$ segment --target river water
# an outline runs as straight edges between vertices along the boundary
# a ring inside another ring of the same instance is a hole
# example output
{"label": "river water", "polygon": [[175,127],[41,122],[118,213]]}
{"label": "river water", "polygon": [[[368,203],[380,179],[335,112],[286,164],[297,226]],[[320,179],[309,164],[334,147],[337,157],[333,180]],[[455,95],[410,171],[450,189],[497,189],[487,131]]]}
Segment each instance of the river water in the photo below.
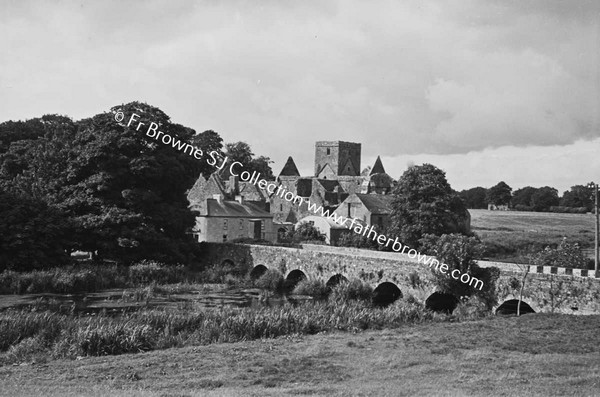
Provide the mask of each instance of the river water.
{"label": "river water", "polygon": [[28,308],[39,310],[49,309],[55,311],[86,314],[91,314],[100,312],[113,313],[118,313],[146,308],[192,308],[200,310],[209,308],[232,307],[251,307],[280,306],[286,303],[298,304],[313,299],[306,296],[282,295],[267,293],[255,288],[230,288],[224,285],[204,285],[183,292],[169,293],[154,291],[149,294],[143,289],[115,289],[83,294],[62,294],[48,293],[17,295],[0,295],[0,311],[13,308]]}

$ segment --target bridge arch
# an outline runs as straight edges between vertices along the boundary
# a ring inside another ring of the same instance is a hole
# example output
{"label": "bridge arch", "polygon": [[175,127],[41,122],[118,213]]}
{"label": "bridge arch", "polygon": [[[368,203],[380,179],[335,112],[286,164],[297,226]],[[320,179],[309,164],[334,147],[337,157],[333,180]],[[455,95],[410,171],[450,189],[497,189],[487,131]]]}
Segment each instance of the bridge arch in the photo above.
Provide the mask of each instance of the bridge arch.
{"label": "bridge arch", "polygon": [[261,264],[260,264],[256,266],[250,271],[249,276],[251,280],[255,280],[259,278],[263,275],[265,274],[268,269],[267,267]]}
{"label": "bridge arch", "polygon": [[232,268],[235,267],[235,264],[233,260],[229,259],[225,259],[221,261],[221,267],[223,267],[228,266]]}
{"label": "bridge arch", "polygon": [[342,283],[347,283],[348,279],[344,276],[343,275],[338,273],[330,277],[326,283],[327,288],[332,288]]}
{"label": "bridge arch", "polygon": [[377,286],[373,292],[373,304],[380,306],[386,306],[394,302],[398,299],[402,297],[402,293],[400,289],[394,283],[390,282],[383,282]]}
{"label": "bridge arch", "polygon": [[298,283],[308,278],[305,273],[301,270],[297,269],[293,269],[295,270],[290,271],[287,276],[286,276],[284,285],[286,290],[288,291],[292,291]]}
{"label": "bridge arch", "polygon": [[[504,302],[495,310],[495,314],[500,315],[512,315],[512,314],[516,315],[517,311],[517,306],[520,299],[509,299]],[[520,310],[520,314],[537,313],[529,304],[522,300]]]}
{"label": "bridge arch", "polygon": [[451,314],[458,305],[459,299],[453,295],[449,293],[445,293],[436,291],[429,296],[426,300],[425,304],[426,308],[435,312],[440,312],[444,313]]}

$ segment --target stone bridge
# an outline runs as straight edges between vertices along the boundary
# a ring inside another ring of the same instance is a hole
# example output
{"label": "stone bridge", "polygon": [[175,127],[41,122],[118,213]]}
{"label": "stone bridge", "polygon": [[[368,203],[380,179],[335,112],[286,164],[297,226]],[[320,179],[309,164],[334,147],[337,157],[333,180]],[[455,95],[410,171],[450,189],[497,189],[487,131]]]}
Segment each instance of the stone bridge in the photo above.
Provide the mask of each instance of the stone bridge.
{"label": "stone bridge", "polygon": [[[275,269],[281,272],[289,283],[294,284],[303,278],[322,280],[331,286],[342,280],[355,278],[365,281],[373,287],[375,293],[383,299],[392,301],[400,297],[411,295],[420,300],[424,301],[436,291],[429,266],[422,264],[404,254],[340,247],[304,244],[301,248],[223,243],[202,243],[206,253],[207,265],[233,264],[244,269],[250,277],[257,278],[268,269]],[[595,277],[592,271],[573,269],[542,267],[531,268],[524,291],[524,300],[537,312],[555,312],[577,314],[600,313],[600,278]],[[500,270],[501,274],[496,286],[499,304],[518,298],[523,271],[515,264],[479,261],[481,267],[497,266]]]}

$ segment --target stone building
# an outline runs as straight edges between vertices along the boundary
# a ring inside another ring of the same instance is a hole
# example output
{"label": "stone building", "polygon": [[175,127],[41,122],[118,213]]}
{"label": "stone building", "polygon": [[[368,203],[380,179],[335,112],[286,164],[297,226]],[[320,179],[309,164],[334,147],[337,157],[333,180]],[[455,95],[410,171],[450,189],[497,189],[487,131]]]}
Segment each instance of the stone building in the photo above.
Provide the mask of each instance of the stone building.
{"label": "stone building", "polygon": [[318,179],[336,179],[342,176],[359,176],[361,171],[360,169],[361,155],[361,144],[341,141],[318,141],[315,146],[315,177]]}
{"label": "stone building", "polygon": [[392,210],[391,202],[392,200],[392,195],[376,194],[369,194],[355,193],[347,197],[338,207],[335,212],[338,216],[342,216],[351,219],[357,219],[370,226],[371,225],[379,226],[382,230],[388,226],[390,222],[390,217]]}
{"label": "stone building", "polygon": [[220,242],[229,241],[239,238],[251,238],[268,240],[273,242],[277,240],[277,235],[273,226],[273,218],[269,211],[269,194],[250,182],[241,182],[237,176],[230,176],[225,180],[222,173],[215,172],[207,180],[201,175],[187,195],[190,208],[198,212],[195,226],[192,231],[198,241]]}
{"label": "stone building", "polygon": [[[342,202],[353,194],[370,195],[388,195],[392,190],[396,181],[387,174],[379,156],[371,169],[361,175],[361,144],[341,141],[321,141],[315,143],[315,176],[300,176],[298,169],[293,159],[289,157],[277,178],[278,183],[286,189],[301,197],[308,199],[312,203],[332,212],[336,211]],[[300,204],[291,202],[273,194],[270,201],[270,207],[276,227],[281,230],[290,229],[304,218],[316,215],[308,207],[306,201]]]}
{"label": "stone building", "polygon": [[[279,195],[271,194],[251,183],[240,181],[238,177],[229,175],[228,166],[213,174],[207,179],[200,176],[188,194],[190,207],[200,212],[193,233],[202,241],[229,241],[240,236],[247,237],[256,237],[257,226],[238,228],[235,233],[229,227],[229,223],[254,222],[265,219],[264,213],[268,213],[272,222],[265,222],[265,239],[276,240],[278,236],[293,228],[301,219],[317,215],[309,210],[305,200],[300,204],[288,201]],[[372,167],[361,174],[361,144],[341,141],[320,141],[315,144],[315,176],[301,176],[292,157],[288,158],[277,178],[277,185],[331,212],[336,211],[343,202],[352,196],[350,204],[356,206],[360,216],[366,216],[377,225],[379,221],[379,217],[383,217],[382,222],[386,225],[386,214],[377,212],[371,204],[377,202],[378,208],[386,207],[375,197],[390,194],[396,182],[386,173],[379,156]],[[341,231],[334,226],[327,233],[333,240],[337,239]],[[216,215],[227,213],[227,233],[224,233],[224,223],[226,216]]]}
{"label": "stone building", "polygon": [[273,228],[272,215],[264,209],[263,203],[254,201],[245,201],[243,196],[237,196],[235,200],[224,200],[224,196],[216,193],[213,198],[206,198],[201,205],[192,205],[192,209],[196,210],[200,213],[196,218],[196,223],[193,232],[198,241],[217,242],[226,242],[241,238],[249,238],[276,241],[276,235]]}

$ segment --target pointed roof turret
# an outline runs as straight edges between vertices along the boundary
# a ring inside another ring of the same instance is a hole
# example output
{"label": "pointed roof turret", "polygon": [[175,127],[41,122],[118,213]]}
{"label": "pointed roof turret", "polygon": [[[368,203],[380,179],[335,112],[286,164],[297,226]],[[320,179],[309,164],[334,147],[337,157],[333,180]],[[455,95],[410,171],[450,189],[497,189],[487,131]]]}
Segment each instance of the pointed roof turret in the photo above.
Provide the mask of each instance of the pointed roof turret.
{"label": "pointed roof turret", "polygon": [[369,175],[371,175],[379,173],[385,173],[385,171],[381,161],[380,156],[378,156],[372,169],[371,170]]}
{"label": "pointed roof turret", "polygon": [[279,175],[280,176],[300,176],[300,174],[298,170],[292,157],[290,156],[289,156],[284,166]]}

